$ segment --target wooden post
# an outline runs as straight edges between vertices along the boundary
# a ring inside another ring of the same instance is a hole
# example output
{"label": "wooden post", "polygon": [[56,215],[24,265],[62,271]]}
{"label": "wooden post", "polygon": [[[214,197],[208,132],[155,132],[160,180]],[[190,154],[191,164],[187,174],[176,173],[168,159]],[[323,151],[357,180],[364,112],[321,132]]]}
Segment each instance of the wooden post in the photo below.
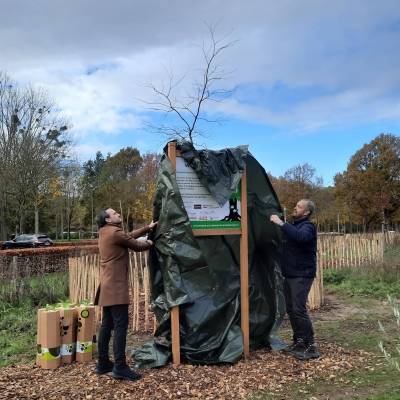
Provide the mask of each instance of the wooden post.
{"label": "wooden post", "polygon": [[357,266],[360,267],[361,265],[361,254],[360,249],[361,237],[360,235],[357,239],[357,259],[358,257]]}
{"label": "wooden post", "polygon": [[[243,334],[243,346],[245,358],[249,356],[249,308],[248,287],[249,283],[248,274],[248,232],[247,209],[247,190],[246,167],[241,180],[241,228],[239,229],[200,230],[196,230],[192,233],[196,236],[223,235],[229,235],[236,234],[240,235],[240,273],[241,295],[241,326]],[[172,349],[173,364],[180,364],[180,348],[179,325],[179,306],[171,307],[171,327]],[[168,143],[168,156],[174,169],[176,169],[176,161],[177,153],[175,141]]]}
{"label": "wooden post", "polygon": [[354,265],[354,241],[353,234],[350,239],[350,263],[353,268]]}
{"label": "wooden post", "polygon": [[[133,285],[133,276],[132,259],[132,255],[133,254],[129,253],[129,271],[128,275],[129,283],[129,288],[131,295],[131,303],[133,300],[133,294],[134,290]],[[134,330],[134,311],[135,313],[134,307],[131,312],[132,330]]]}
{"label": "wooden post", "polygon": [[139,274],[139,268],[140,268],[139,264],[140,256],[140,252],[139,254],[135,252],[134,254],[135,258],[135,271],[134,275],[135,279],[134,286],[135,284],[135,295],[134,306],[136,309],[136,329],[139,330],[139,324],[140,304],[140,295]]}
{"label": "wooden post", "polygon": [[248,289],[249,285],[248,256],[248,232],[247,209],[247,190],[246,167],[241,178],[241,226],[240,249],[240,275],[241,297],[241,325],[243,336],[243,345],[245,358],[249,356],[249,302]]}
{"label": "wooden post", "polygon": [[[171,318],[171,328],[172,350],[172,354],[173,364],[180,365],[180,338],[179,315],[179,305],[171,308],[170,312]],[[174,169],[176,169],[176,142],[168,142],[168,156]]]}
{"label": "wooden post", "polygon": [[144,328],[147,332],[148,328],[149,320],[149,279],[148,258],[148,254],[147,251],[144,257],[145,263],[144,269],[143,284],[145,298],[144,302],[145,312],[145,317]]}
{"label": "wooden post", "polygon": [[172,348],[172,352],[173,364],[178,365],[180,364],[180,337],[179,314],[179,306],[175,306],[171,308],[171,326]]}

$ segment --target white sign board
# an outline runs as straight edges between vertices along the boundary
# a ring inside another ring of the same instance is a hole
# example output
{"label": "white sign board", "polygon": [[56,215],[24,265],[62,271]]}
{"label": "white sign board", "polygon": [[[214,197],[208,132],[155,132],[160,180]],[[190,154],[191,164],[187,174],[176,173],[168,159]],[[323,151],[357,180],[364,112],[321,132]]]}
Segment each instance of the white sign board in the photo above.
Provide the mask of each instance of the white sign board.
{"label": "white sign board", "polygon": [[240,215],[241,211],[240,204],[240,194],[239,190],[232,194],[231,198],[221,207],[214,199],[208,189],[202,185],[195,172],[185,161],[182,157],[176,157],[176,177],[184,205],[193,229],[235,229],[240,228]]}

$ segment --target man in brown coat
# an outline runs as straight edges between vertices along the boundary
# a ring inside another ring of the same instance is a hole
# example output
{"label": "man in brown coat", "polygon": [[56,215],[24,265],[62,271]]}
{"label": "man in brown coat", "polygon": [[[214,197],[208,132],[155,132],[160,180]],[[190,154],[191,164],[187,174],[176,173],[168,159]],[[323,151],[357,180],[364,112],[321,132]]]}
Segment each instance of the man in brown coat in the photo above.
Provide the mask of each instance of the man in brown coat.
{"label": "man in brown coat", "polygon": [[[98,361],[95,371],[98,375],[110,372],[115,379],[135,380],[140,378],[140,375],[131,370],[127,365],[125,352],[127,331],[129,319],[128,311],[129,303],[128,269],[129,265],[129,249],[136,251],[146,251],[154,244],[151,240],[141,241],[135,239],[150,231],[157,224],[153,222],[147,226],[127,234],[121,229],[121,216],[114,210],[109,208],[100,212],[97,218],[99,238],[98,242],[101,266],[100,277],[100,284],[96,292],[95,304],[103,307],[103,316],[98,341]],[[109,344],[112,330],[114,330],[113,346],[114,358],[114,363],[109,360]]]}

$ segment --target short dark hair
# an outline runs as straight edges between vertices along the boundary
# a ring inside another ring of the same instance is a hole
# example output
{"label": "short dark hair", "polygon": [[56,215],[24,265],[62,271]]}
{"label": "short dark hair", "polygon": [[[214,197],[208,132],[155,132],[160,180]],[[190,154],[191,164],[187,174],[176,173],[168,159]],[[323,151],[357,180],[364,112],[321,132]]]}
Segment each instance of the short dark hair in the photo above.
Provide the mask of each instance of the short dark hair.
{"label": "short dark hair", "polygon": [[98,215],[97,214],[96,221],[98,228],[99,229],[106,225],[107,223],[106,218],[109,218],[109,216],[107,212],[107,209],[103,209],[103,211],[102,209]]}

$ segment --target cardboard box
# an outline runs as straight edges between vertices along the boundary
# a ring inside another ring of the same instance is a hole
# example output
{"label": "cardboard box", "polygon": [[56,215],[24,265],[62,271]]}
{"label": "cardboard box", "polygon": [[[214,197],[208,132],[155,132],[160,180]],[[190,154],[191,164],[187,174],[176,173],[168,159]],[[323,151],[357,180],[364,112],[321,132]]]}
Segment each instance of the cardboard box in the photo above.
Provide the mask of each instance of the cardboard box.
{"label": "cardboard box", "polygon": [[77,334],[76,330],[77,326],[77,311],[76,307],[71,308],[68,307],[59,309],[60,315],[60,320],[61,347],[60,351],[62,364],[69,364],[73,362],[75,358]]}
{"label": "cardboard box", "polygon": [[39,325],[38,329],[40,336],[38,336],[41,349],[40,364],[42,368],[49,369],[54,369],[61,365],[60,346],[61,346],[60,325],[60,312],[57,310],[44,310],[38,313],[39,317]]}
{"label": "cardboard box", "polygon": [[41,343],[41,330],[42,322],[40,321],[41,315],[47,309],[42,308],[37,310],[37,344],[36,361],[36,365],[40,367],[41,365],[42,354]]}
{"label": "cardboard box", "polygon": [[87,362],[92,360],[93,350],[93,339],[95,323],[95,306],[86,306],[82,305],[77,308],[78,317],[77,320],[77,334],[76,357],[76,362]]}

